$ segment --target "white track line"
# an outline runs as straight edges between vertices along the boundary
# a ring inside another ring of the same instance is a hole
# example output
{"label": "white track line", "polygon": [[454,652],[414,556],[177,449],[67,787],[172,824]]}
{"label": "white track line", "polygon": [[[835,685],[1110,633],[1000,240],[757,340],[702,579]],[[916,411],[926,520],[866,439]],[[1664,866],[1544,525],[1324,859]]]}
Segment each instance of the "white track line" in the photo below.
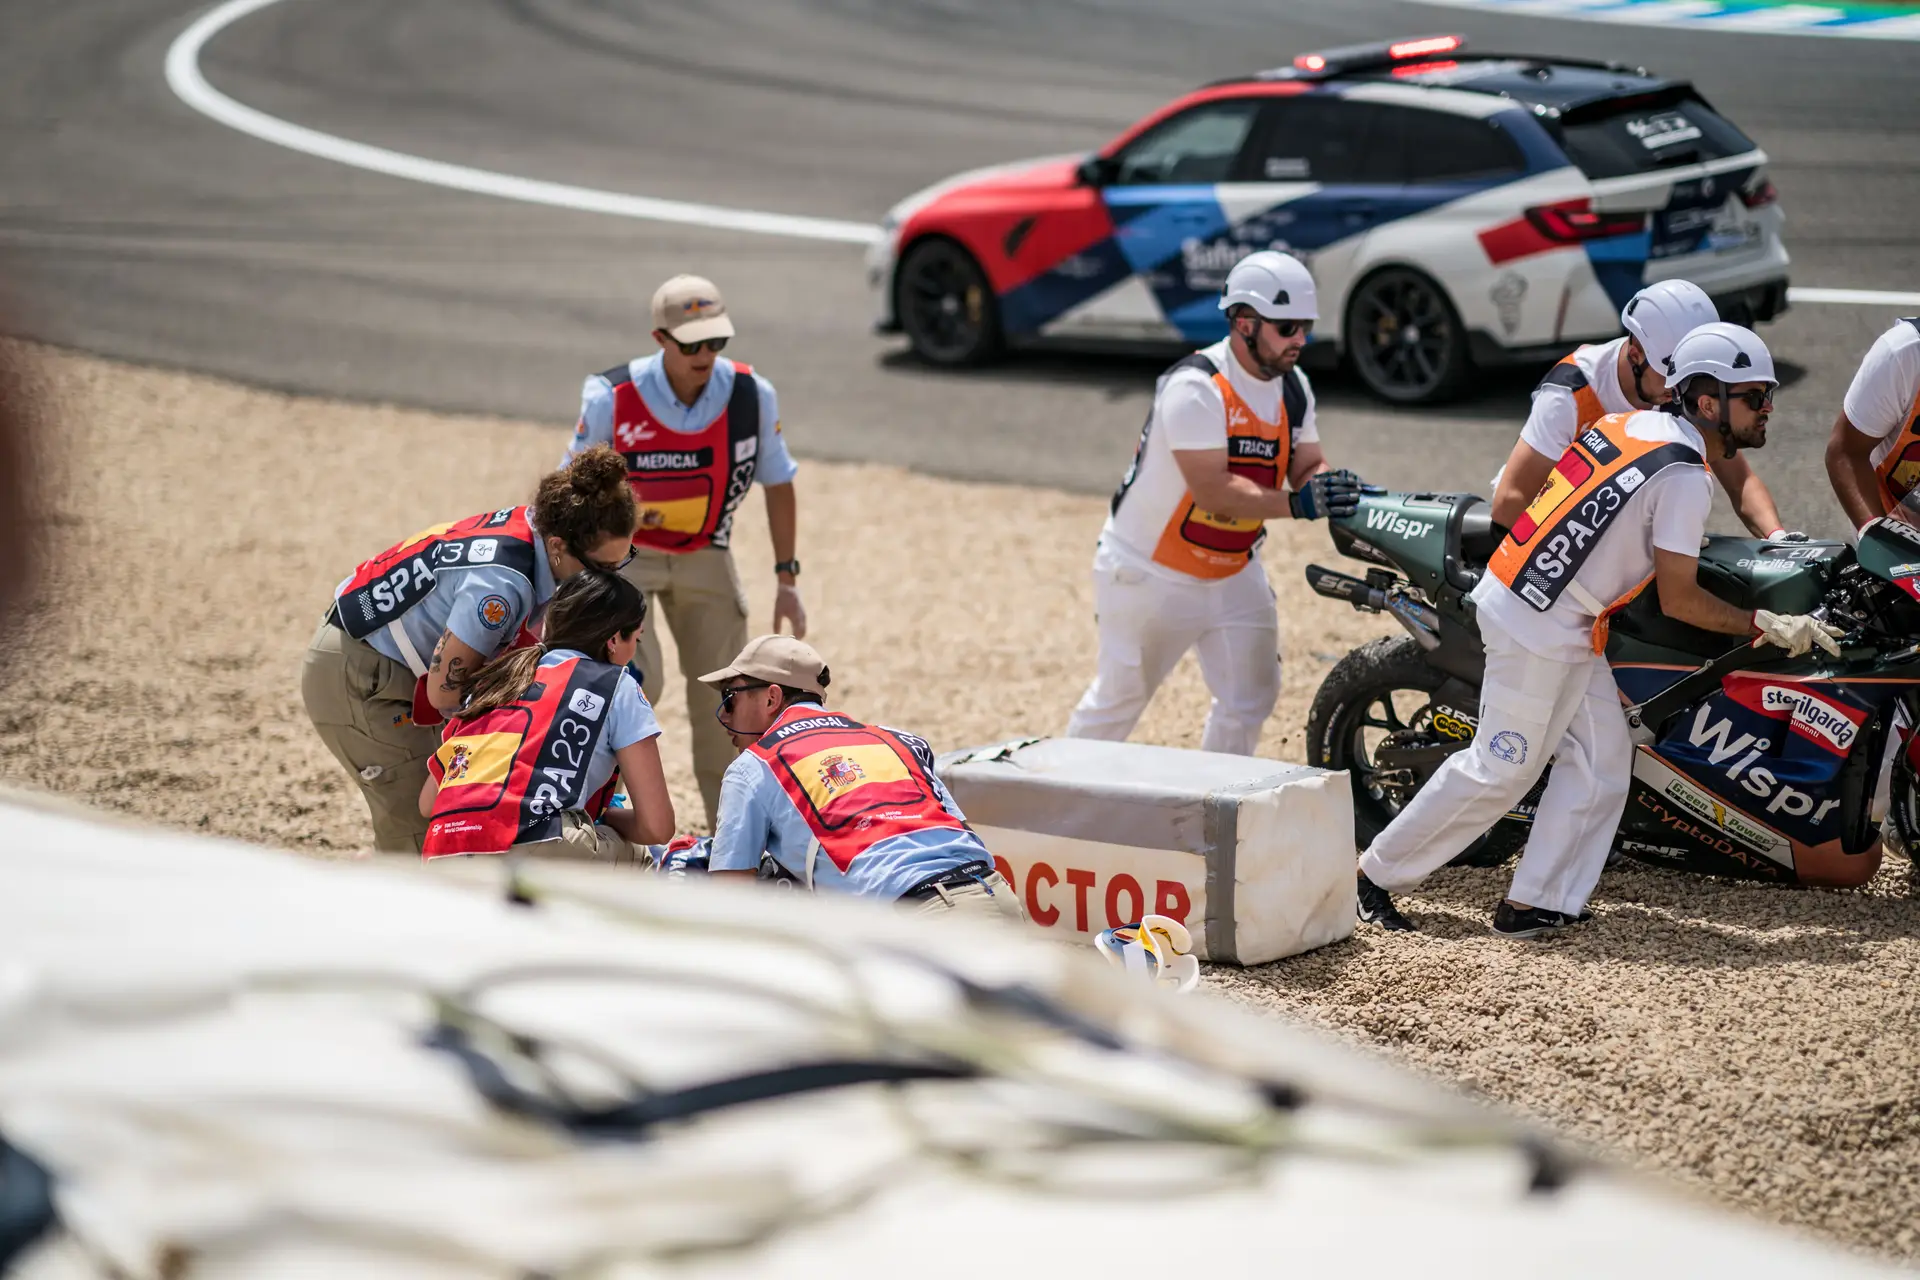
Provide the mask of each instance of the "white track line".
{"label": "white track line", "polygon": [[758,234],[865,245],[878,238],[878,228],[864,223],[743,210],[633,195],[538,180],[442,162],[359,143],[288,122],[242,104],[215,89],[200,72],[199,59],[203,46],[227,27],[279,0],[226,0],[192,23],[171,45],[164,60],[167,83],[177,97],[193,109],[241,133],[312,156],[409,180],[512,200],[623,217]]}
{"label": "white track line", "polygon": [[[871,224],[746,210],[646,197],[543,181],[437,161],[355,142],[282,120],[241,103],[213,88],[200,70],[199,57],[206,44],[231,24],[281,0],[225,0],[188,26],[169,47],[165,61],[166,83],[182,102],[211,119],[257,139],[323,159],[416,182],[529,203],[637,219],[810,240],[854,244],[868,244],[879,238],[879,229]],[[1791,287],[1788,300],[1796,303],[1920,307],[1920,293]]]}

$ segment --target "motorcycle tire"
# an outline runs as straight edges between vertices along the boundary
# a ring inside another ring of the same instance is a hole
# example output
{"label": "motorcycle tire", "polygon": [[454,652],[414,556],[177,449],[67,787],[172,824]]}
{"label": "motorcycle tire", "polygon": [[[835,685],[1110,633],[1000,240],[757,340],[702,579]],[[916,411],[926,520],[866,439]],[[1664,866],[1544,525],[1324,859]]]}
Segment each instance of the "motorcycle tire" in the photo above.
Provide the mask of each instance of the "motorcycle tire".
{"label": "motorcycle tire", "polygon": [[[1890,779],[1888,819],[1903,852],[1919,869],[1920,867],[1920,816],[1920,786],[1916,786],[1915,774],[1903,758],[1896,758]],[[1920,882],[1920,869],[1909,873],[1915,882]]]}
{"label": "motorcycle tire", "polygon": [[[1374,768],[1360,739],[1365,728],[1406,728],[1395,710],[1387,725],[1369,716],[1378,705],[1393,709],[1392,696],[1396,691],[1431,697],[1448,678],[1425,661],[1423,650],[1411,636],[1379,638],[1351,651],[1332,668],[1319,687],[1308,716],[1308,763],[1330,770],[1348,770],[1353,784],[1356,847],[1365,849],[1398,811],[1392,801],[1369,783]],[[1516,823],[1502,822],[1490,834],[1479,837],[1448,865],[1498,866],[1525,844],[1526,829]]]}

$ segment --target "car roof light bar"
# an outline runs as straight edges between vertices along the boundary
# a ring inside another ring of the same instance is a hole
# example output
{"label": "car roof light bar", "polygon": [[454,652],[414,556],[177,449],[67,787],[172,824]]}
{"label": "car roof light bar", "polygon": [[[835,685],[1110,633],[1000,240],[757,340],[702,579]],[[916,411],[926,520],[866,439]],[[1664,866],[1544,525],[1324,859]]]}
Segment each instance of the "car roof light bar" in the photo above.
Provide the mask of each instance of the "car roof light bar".
{"label": "car roof light bar", "polygon": [[1455,53],[1465,48],[1466,42],[1462,36],[1452,34],[1421,37],[1397,41],[1373,43],[1305,53],[1296,57],[1292,64],[1295,75],[1304,78],[1321,79],[1359,70],[1384,68],[1410,59],[1429,59],[1436,56]]}

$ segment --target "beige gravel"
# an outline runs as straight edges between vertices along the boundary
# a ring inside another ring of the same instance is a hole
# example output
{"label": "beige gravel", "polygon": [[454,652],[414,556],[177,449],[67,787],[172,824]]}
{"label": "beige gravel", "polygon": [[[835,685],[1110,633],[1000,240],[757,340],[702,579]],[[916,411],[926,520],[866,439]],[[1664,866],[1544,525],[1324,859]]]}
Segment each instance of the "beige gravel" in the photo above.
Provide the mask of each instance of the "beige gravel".
{"label": "beige gravel", "polygon": [[[304,720],[296,691],[299,660],[332,584],[358,560],[425,524],[524,499],[563,446],[566,428],[326,403],[15,344],[37,390],[54,568],[40,587],[41,605],[8,644],[14,688],[0,712],[0,777],[162,823],[340,857],[366,845],[365,811]],[[1537,1115],[1578,1139],[1767,1217],[1900,1257],[1920,1258],[1920,1009],[1920,922],[1905,860],[1896,856],[1863,892],[1789,892],[1643,871],[1611,872],[1600,885],[1594,925],[1543,945],[1499,942],[1483,926],[1503,873],[1447,871],[1405,902],[1426,933],[1390,938],[1372,931],[1308,957],[1208,978],[1233,999],[1299,1015]],[[1093,667],[1088,560],[1103,508],[1096,498],[924,478],[885,468],[807,463],[801,477],[803,579],[816,642],[834,666],[839,705],[923,733],[942,749],[1059,729]],[[1382,627],[1305,591],[1298,566],[1332,556],[1322,533],[1278,525],[1266,558],[1282,596],[1287,679],[1262,751],[1298,761],[1307,702],[1332,660]],[[1206,695],[1190,659],[1156,700],[1137,737],[1195,747]],[[750,502],[736,540],[758,625],[765,625],[772,583],[763,512]],[[680,813],[697,816],[680,695],[671,682],[662,706],[669,777]],[[806,451],[804,414],[794,415],[794,445]]]}

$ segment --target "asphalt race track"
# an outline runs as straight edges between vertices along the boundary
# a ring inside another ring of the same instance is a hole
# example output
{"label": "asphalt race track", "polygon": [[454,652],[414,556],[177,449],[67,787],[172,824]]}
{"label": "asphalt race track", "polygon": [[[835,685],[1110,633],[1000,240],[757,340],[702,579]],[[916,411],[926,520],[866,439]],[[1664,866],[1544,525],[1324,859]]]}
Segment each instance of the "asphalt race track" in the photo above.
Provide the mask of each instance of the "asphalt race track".
{"label": "asphalt race track", "polygon": [[[1460,30],[1484,47],[1622,58],[1688,77],[1772,154],[1798,286],[1920,290],[1919,44],[1649,30],[1487,15],[1388,0],[723,0],[286,0],[240,21],[208,46],[202,69],[221,91],[273,115],[364,143],[527,177],[779,213],[874,221],[896,198],[961,168],[1025,156],[1088,149],[1192,84],[1285,61],[1302,49],[1433,30]],[[165,50],[202,7],[177,0],[11,0],[0,8],[0,269],[22,332],[63,345],[298,390],[551,421],[557,456],[582,375],[648,346],[646,301],[659,278],[692,269],[720,281],[744,331],[734,350],[777,381],[789,434],[803,456],[892,462],[946,475],[1109,490],[1132,449],[1157,363],[1085,356],[1027,356],[985,373],[936,374],[903,357],[900,340],[875,338],[858,246],[709,230],[525,205],[366,173],[247,138],[187,109],[163,81]],[[1512,443],[1536,369],[1498,374],[1476,397],[1442,412],[1388,412],[1340,376],[1318,380],[1329,456],[1391,486],[1480,488]],[[1761,466],[1792,523],[1827,533],[1840,527],[1819,460],[1824,437],[1858,357],[1897,311],[1874,306],[1802,305],[1764,332],[1790,377]]]}

